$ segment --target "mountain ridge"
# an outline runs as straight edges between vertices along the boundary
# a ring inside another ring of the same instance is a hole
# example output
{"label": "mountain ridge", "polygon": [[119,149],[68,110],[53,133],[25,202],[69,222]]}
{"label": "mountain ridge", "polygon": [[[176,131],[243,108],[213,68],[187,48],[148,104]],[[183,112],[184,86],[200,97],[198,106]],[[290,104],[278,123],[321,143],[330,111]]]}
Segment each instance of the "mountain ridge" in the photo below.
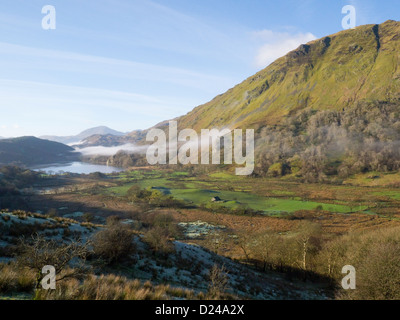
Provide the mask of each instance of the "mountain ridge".
{"label": "mountain ridge", "polygon": [[265,68],[224,93],[217,96],[208,103],[198,106],[188,113],[178,118],[178,122],[182,128],[193,128],[197,130],[214,127],[242,128],[254,128],[281,123],[283,118],[301,109],[338,110],[345,108],[356,101],[365,99],[384,100],[389,100],[400,97],[400,72],[397,67],[400,62],[400,57],[393,54],[400,49],[400,22],[389,20],[381,24],[373,24],[360,26],[354,29],[342,31],[304,44],[280,58],[276,60]]}
{"label": "mountain ridge", "polygon": [[87,129],[76,135],[68,136],[55,136],[47,135],[38,137],[42,139],[43,139],[57,142],[65,144],[69,144],[78,143],[91,136],[96,135],[105,135],[122,136],[126,134],[127,133],[120,132],[112,129],[106,126],[97,126],[99,127],[95,127]]}
{"label": "mountain ridge", "polygon": [[[218,95],[208,102],[196,107],[184,115],[162,121],[145,130],[135,130],[127,133],[124,139],[116,138],[116,144],[143,141],[147,131],[153,128],[167,129],[169,121],[176,120],[180,128],[192,128],[197,131],[208,128],[251,128],[258,129],[267,125],[281,124],[285,118],[303,109],[334,110],[339,111],[360,100],[373,100],[388,101],[400,98],[400,71],[397,67],[400,63],[400,56],[392,57],[392,53],[400,50],[400,21],[388,20],[381,24],[371,24],[359,26],[354,29],[341,31],[301,45],[225,92]],[[386,76],[387,73],[392,74],[391,78]],[[111,145],[109,138],[106,145]],[[96,137],[97,141],[102,140]]]}

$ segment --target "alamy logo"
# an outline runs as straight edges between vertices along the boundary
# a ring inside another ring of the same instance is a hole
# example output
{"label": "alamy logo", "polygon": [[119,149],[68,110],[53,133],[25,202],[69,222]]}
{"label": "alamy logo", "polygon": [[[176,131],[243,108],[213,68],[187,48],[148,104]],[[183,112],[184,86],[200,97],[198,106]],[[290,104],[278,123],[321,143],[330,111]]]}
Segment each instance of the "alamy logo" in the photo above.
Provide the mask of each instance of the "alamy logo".
{"label": "alamy logo", "polygon": [[342,280],[342,288],[346,290],[352,289],[352,290],[356,289],[356,271],[354,267],[350,265],[347,265],[342,268],[342,274],[347,274]]}
{"label": "alamy logo", "polygon": [[41,282],[41,284],[43,289],[48,290],[50,289],[55,290],[56,288],[56,271],[55,267],[50,265],[47,265],[42,268],[42,274],[46,274],[43,278]]}
{"label": "alamy logo", "polygon": [[354,6],[351,5],[347,5],[342,8],[342,14],[346,14],[347,15],[343,17],[342,22],[342,27],[344,30],[348,29],[352,29],[356,27],[356,10]]}
{"label": "alamy logo", "polygon": [[211,164],[221,164],[221,142],[223,142],[224,164],[231,164],[244,165],[244,167],[236,168],[236,175],[250,175],[254,169],[254,129],[246,129],[245,148],[245,155],[243,155],[244,144],[243,139],[243,131],[240,129],[231,130],[227,129],[220,130],[216,129],[202,129],[200,138],[195,130],[191,129],[183,129],[178,134],[177,121],[170,121],[168,131],[168,142],[166,132],[160,129],[151,129],[146,136],[146,141],[154,142],[147,150],[146,156],[148,163],[152,165],[159,164],[167,164],[167,155],[169,164],[200,164],[205,165],[210,164],[210,148],[211,150]]}
{"label": "alamy logo", "polygon": [[47,15],[42,18],[42,29],[47,30],[55,30],[56,28],[56,10],[54,6],[50,5],[44,5],[42,9],[42,14],[46,14]]}

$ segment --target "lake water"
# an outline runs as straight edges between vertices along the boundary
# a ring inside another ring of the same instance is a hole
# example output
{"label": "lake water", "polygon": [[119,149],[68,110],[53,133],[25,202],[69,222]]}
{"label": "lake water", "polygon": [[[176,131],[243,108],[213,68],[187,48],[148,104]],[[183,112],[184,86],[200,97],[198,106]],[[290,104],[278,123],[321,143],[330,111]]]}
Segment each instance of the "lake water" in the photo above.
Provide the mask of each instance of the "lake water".
{"label": "lake water", "polygon": [[79,174],[88,174],[96,172],[106,173],[120,172],[125,170],[122,168],[115,167],[103,165],[94,164],[81,162],[71,162],[73,163],[59,164],[54,164],[46,166],[30,168],[35,171],[44,171],[47,173],[55,174],[61,172],[67,172]]}

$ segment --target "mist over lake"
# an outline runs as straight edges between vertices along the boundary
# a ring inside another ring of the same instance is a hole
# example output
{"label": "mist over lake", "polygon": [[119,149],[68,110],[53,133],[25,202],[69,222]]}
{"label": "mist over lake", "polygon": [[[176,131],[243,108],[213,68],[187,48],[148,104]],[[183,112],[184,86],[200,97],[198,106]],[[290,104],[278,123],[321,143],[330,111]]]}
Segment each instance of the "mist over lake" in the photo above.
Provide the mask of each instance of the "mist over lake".
{"label": "mist over lake", "polygon": [[43,171],[47,173],[53,173],[66,172],[80,174],[89,174],[95,172],[100,172],[105,174],[115,172],[120,172],[125,170],[117,167],[95,164],[88,163],[82,162],[73,162],[71,163],[55,164],[44,166],[30,168],[35,171]]}

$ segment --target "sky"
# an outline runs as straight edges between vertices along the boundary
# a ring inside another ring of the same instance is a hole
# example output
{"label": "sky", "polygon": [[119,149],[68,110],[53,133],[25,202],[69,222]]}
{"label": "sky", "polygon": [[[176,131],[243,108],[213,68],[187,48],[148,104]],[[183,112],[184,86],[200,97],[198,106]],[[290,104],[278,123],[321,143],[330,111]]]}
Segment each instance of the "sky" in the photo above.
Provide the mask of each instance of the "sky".
{"label": "sky", "polygon": [[[151,127],[159,122],[185,114],[197,106],[207,102],[265,67],[276,59],[304,43],[342,30],[342,8],[347,4],[356,8],[356,24],[381,23],[389,19],[400,20],[399,0],[278,0],[78,0],[0,0],[0,137],[13,137],[27,135],[73,135],[92,127],[103,125],[124,132]],[[41,11],[46,4],[55,7],[55,29],[42,29],[42,19],[48,14]]]}

